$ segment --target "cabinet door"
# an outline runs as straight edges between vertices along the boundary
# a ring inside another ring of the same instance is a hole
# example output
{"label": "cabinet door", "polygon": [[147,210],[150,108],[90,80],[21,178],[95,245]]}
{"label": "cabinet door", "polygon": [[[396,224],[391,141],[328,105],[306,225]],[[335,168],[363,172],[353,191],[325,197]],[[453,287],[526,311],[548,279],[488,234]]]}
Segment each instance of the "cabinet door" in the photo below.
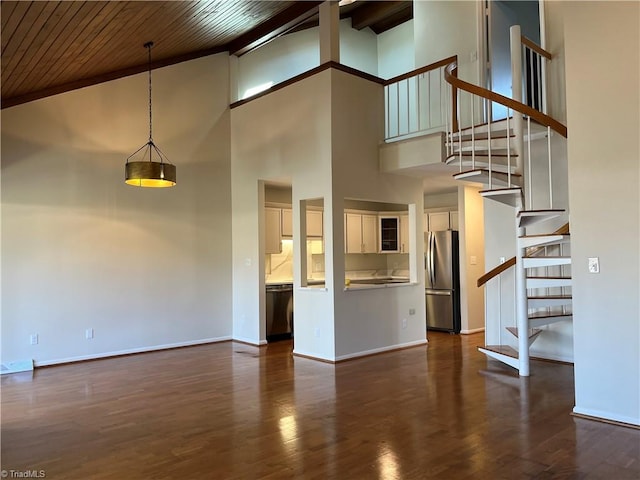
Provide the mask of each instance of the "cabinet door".
{"label": "cabinet door", "polygon": [[409,253],[409,215],[400,215],[400,253]]}
{"label": "cabinet door", "polygon": [[429,213],[429,231],[442,231],[450,229],[449,218],[449,212],[437,212],[435,213]]}
{"label": "cabinet door", "polygon": [[282,224],[281,229],[282,237],[286,237],[290,238],[293,236],[292,213],[292,209],[282,209]]}
{"label": "cabinet door", "polygon": [[451,211],[450,213],[449,211],[450,219],[450,228],[453,230],[459,230],[458,215],[458,211]]}
{"label": "cabinet door", "polygon": [[268,206],[265,210],[265,253],[270,254],[277,253],[281,253],[281,210],[278,208],[270,208]]}
{"label": "cabinet door", "polygon": [[307,210],[306,216],[307,222],[307,237],[323,237],[323,212],[315,210]]}
{"label": "cabinet door", "polygon": [[398,216],[379,216],[379,238],[380,242],[379,249],[381,253],[387,252],[388,253],[396,253],[400,251],[399,239],[400,231],[400,221]]}
{"label": "cabinet door", "polygon": [[362,220],[362,253],[377,253],[377,240],[378,220],[377,215],[372,215],[364,214],[361,216]]}
{"label": "cabinet door", "polygon": [[362,253],[362,218],[361,214],[345,213],[345,239],[346,253]]}

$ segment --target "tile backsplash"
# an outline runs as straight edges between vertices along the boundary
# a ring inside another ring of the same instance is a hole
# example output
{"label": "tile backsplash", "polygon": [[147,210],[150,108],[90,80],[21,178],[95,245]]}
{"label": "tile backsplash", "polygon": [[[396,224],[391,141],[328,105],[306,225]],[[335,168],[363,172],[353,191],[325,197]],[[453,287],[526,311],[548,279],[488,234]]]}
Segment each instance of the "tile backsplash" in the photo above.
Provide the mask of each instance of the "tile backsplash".
{"label": "tile backsplash", "polygon": [[[358,272],[366,272],[370,275],[376,272],[380,275],[408,275],[409,269],[409,254],[345,254],[345,270],[356,276]],[[265,263],[266,281],[271,283],[286,282],[291,282],[293,278],[293,241],[284,239],[282,243],[282,253],[266,255]],[[325,254],[309,254],[307,259],[309,279],[323,279],[325,268]]]}

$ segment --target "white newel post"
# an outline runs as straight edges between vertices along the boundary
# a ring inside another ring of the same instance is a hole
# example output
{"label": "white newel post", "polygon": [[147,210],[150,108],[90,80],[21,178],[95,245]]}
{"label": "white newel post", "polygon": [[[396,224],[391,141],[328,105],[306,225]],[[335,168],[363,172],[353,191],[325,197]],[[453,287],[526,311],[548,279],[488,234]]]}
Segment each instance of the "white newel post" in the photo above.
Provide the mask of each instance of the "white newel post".
{"label": "white newel post", "polygon": [[[512,77],[512,99],[518,102],[522,103],[523,99],[522,76],[522,58],[521,35],[521,30],[519,25],[515,25],[510,28],[511,71]],[[513,109],[513,127],[515,136],[514,143],[514,148],[516,156],[516,172],[524,177],[524,163],[523,122],[523,114]]]}
{"label": "white newel post", "polygon": [[[529,344],[528,333],[529,329],[528,322],[527,297],[526,280],[526,273],[523,262],[524,249],[517,245],[516,252],[515,279],[516,303],[516,318],[518,333],[518,348],[519,370],[519,375],[524,377],[529,376]],[[525,235],[525,229],[516,225],[518,238]],[[516,223],[519,221],[516,216]]]}

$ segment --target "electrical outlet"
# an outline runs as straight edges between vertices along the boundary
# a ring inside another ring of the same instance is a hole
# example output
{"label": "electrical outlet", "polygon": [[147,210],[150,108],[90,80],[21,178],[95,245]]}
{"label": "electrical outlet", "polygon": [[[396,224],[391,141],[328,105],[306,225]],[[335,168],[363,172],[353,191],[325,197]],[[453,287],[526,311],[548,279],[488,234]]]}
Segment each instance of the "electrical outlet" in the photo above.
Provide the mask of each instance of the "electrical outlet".
{"label": "electrical outlet", "polygon": [[403,318],[402,321],[402,329],[406,329],[407,327],[407,319]]}
{"label": "electrical outlet", "polygon": [[477,265],[477,256],[472,255],[471,257],[470,255],[470,264],[473,265]]}
{"label": "electrical outlet", "polygon": [[30,337],[30,344],[33,345],[37,345],[39,341],[38,334],[31,334]]}
{"label": "electrical outlet", "polygon": [[499,262],[500,264],[504,264],[506,260],[506,258],[502,256],[500,257],[499,258]]}
{"label": "electrical outlet", "polygon": [[314,336],[317,338],[321,337],[320,336],[320,330],[317,326],[314,330]]}
{"label": "electrical outlet", "polygon": [[415,315],[416,311],[415,308],[410,308],[409,311],[409,315]]}
{"label": "electrical outlet", "polygon": [[94,338],[94,332],[93,328],[87,328],[85,332],[85,337],[88,341],[89,340]]}
{"label": "electrical outlet", "polygon": [[600,270],[599,265],[599,258],[597,257],[589,257],[588,260],[588,269],[589,273],[599,273]]}

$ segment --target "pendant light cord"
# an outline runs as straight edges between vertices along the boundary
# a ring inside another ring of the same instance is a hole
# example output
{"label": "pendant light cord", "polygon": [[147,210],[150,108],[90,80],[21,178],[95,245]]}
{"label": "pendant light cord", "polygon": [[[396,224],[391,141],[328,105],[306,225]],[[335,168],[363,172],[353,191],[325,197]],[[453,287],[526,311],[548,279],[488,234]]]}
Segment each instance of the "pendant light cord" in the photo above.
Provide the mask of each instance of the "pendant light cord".
{"label": "pendant light cord", "polygon": [[149,42],[144,45],[148,48],[148,70],[149,92],[149,143],[153,144],[152,135],[152,88],[151,69],[152,71],[151,64],[151,47],[153,46],[153,42]]}

